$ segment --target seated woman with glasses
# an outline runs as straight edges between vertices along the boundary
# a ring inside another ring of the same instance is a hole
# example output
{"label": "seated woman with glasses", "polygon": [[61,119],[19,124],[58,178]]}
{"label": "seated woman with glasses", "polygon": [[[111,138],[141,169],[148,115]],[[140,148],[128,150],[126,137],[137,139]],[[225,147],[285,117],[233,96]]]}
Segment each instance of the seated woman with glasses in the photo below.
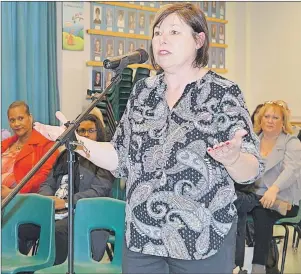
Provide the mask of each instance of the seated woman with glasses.
{"label": "seated woman with glasses", "polygon": [[[267,262],[269,247],[273,233],[273,226],[278,219],[283,218],[283,214],[287,217],[292,217],[297,216],[299,200],[301,197],[301,190],[298,186],[298,183],[301,165],[301,145],[296,136],[291,135],[292,131],[289,119],[289,113],[283,104],[276,101],[269,101],[264,104],[255,119],[254,131],[257,133],[261,132],[259,136],[260,140],[260,153],[266,164],[265,171],[262,177],[255,182],[255,193],[262,197],[259,201],[261,205],[254,208],[252,212],[254,221],[255,235],[255,242],[252,273],[265,273],[265,266]],[[275,201],[286,201],[278,205],[282,207],[282,216],[278,211],[271,210],[275,205]]]}
{"label": "seated woman with glasses", "polygon": [[[76,153],[75,156],[77,160],[75,164],[75,183],[74,188],[75,192],[74,199],[75,204],[80,199],[85,198],[104,197],[110,195],[114,178],[110,172],[95,165],[85,158]],[[56,162],[51,173],[46,181],[42,184],[38,193],[51,198],[55,201],[55,209],[61,211],[68,207],[68,174],[67,149],[61,153]],[[80,124],[77,130],[79,135],[95,141],[102,142],[106,140],[104,125],[102,118],[101,112],[95,108]],[[56,252],[55,265],[63,263],[66,259],[68,254],[68,245],[67,216],[56,215],[60,220],[56,220],[55,229],[55,240]],[[28,242],[35,241],[39,238],[40,227],[30,224],[31,225],[21,225],[19,232],[20,246],[21,253],[28,254]],[[106,241],[109,235],[108,231],[99,230],[95,230],[91,232],[92,242],[92,255],[94,259],[98,261],[101,259],[106,247]]]}
{"label": "seated woman with glasses", "polygon": [[[48,151],[52,147],[54,143],[46,138],[40,133],[33,128],[33,117],[27,104],[23,101],[14,101],[9,107],[7,111],[7,115],[10,127],[14,133],[14,136],[7,138],[1,142],[1,172],[2,178],[1,193],[1,197],[5,198],[20,182]],[[55,152],[42,166],[35,174],[22,188],[20,192],[23,193],[33,193],[37,192],[41,184],[47,177],[59,153]]]}

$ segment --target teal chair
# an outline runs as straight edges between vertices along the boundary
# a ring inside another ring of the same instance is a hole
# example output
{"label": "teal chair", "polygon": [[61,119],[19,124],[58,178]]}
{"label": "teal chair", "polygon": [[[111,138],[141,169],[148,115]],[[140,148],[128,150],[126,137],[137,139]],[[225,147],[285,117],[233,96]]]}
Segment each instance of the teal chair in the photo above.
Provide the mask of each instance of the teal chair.
{"label": "teal chair", "polygon": [[[75,213],[74,225],[75,229],[74,250],[74,273],[92,274],[95,273],[117,274],[122,273],[122,251],[124,239],[125,204],[126,202],[106,197],[96,198],[82,199],[77,202]],[[90,234],[92,230],[100,228],[108,229],[115,232],[115,244],[113,260],[109,263],[100,263],[93,260],[91,254],[91,239]],[[40,270],[34,273],[61,273],[67,273],[68,267],[68,259],[63,264]]]}
{"label": "teal chair", "polygon": [[121,179],[117,178],[116,178],[113,183],[111,196],[112,198],[125,201],[126,191],[124,187],[122,190],[120,183]]}
{"label": "teal chair", "polygon": [[[275,225],[281,225],[284,227],[285,231],[285,235],[283,236],[277,236],[274,238],[280,239],[284,239],[282,257],[281,268],[280,273],[283,274],[285,265],[286,255],[289,237],[289,226],[293,226],[298,232],[300,238],[301,232],[301,228],[300,230],[299,224],[301,221],[301,199],[299,202],[299,208],[298,213],[296,217],[286,218],[282,218],[277,221]],[[293,243],[294,245],[294,240]]]}
{"label": "teal chair", "polygon": [[[55,260],[54,233],[55,229],[54,222],[54,203],[52,199],[36,194],[24,194],[15,196],[13,199],[5,208],[2,216],[2,246],[2,264],[1,273],[3,274],[25,272],[33,272],[43,268],[52,266]],[[27,256],[20,253],[18,247],[18,229],[19,225],[29,223],[38,225],[41,227],[38,251],[35,256]]]}

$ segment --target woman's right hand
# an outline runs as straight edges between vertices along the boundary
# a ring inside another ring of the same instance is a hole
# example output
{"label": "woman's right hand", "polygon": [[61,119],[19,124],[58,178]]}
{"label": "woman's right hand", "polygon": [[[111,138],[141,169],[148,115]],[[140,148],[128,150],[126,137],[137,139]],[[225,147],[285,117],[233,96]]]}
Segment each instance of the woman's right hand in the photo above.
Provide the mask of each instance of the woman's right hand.
{"label": "woman's right hand", "polygon": [[52,141],[56,141],[57,139],[66,129],[65,125],[64,125],[68,120],[61,111],[57,111],[56,114],[55,114],[57,119],[61,122],[61,126],[53,126],[44,124],[37,122],[34,123],[34,129],[36,130],[43,135],[43,136]]}
{"label": "woman's right hand", "polygon": [[1,185],[1,198],[3,199],[7,197],[10,193],[10,192],[13,190],[8,187],[4,185]]}

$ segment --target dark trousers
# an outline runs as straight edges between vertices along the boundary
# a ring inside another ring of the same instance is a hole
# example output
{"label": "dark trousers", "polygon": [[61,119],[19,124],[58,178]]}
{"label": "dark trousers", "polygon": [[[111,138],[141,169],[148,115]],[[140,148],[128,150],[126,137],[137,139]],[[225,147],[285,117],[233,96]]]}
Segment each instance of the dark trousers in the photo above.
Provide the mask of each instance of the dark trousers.
{"label": "dark trousers", "polygon": [[142,254],[144,253],[130,251],[127,247],[125,242],[124,245],[122,272],[124,274],[166,274],[170,273],[177,274],[183,273],[196,274],[207,274],[211,273],[220,274],[232,274],[234,266],[235,243],[236,237],[236,230],[237,224],[235,219],[228,234],[225,239],[223,244],[216,254],[205,259],[195,260],[184,260],[152,255]]}
{"label": "dark trousers", "polygon": [[[276,211],[264,208],[260,206],[253,209],[252,213],[254,222],[255,238],[255,243],[253,259],[252,264],[266,265],[269,251],[270,243],[272,239],[273,233],[273,227],[276,221],[284,217]],[[297,215],[299,207],[294,205],[291,210],[287,212],[287,214],[285,217],[294,217]]]}
{"label": "dark trousers", "polygon": [[[55,244],[56,254],[55,261],[54,265],[61,264],[67,259],[68,253],[68,220],[66,217],[65,219],[56,221],[55,226]],[[31,247],[29,243],[35,242],[39,239],[40,231],[40,227],[33,224],[24,224],[19,226],[19,248],[21,253],[27,255]],[[91,232],[92,252],[92,256],[95,261],[100,261],[105,251],[106,247],[107,240],[109,236],[109,232],[102,230],[95,230]]]}
{"label": "dark trousers", "polygon": [[255,206],[259,205],[259,200],[257,195],[253,193],[246,193],[238,191],[236,191],[237,196],[237,200],[234,203],[237,209],[238,216],[237,231],[236,242],[235,261],[235,265],[240,267],[242,268],[244,264],[245,248],[246,229],[247,217],[247,213],[251,211]]}

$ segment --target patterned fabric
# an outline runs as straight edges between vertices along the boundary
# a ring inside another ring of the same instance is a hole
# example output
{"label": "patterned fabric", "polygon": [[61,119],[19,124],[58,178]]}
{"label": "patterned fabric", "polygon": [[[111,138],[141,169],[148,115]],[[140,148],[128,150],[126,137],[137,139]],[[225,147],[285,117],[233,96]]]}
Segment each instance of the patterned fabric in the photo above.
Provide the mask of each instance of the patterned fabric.
{"label": "patterned fabric", "polygon": [[[210,71],[203,78],[187,85],[181,97],[171,111],[165,98],[166,85],[163,74],[141,80],[136,84],[129,99],[126,110],[118,127],[112,142],[118,154],[119,160],[118,169],[112,173],[117,177],[126,177],[127,204],[126,209],[126,243],[130,250],[147,254],[189,260],[203,259],[213,255],[219,250],[236,216],[236,209],[233,203],[236,198],[234,186],[234,182],[223,165],[213,159],[206,153],[206,149],[210,146],[233,138],[236,131],[240,129],[246,129],[248,134],[243,140],[241,151],[251,153],[259,159],[259,139],[252,130],[252,123],[242,95],[236,84]],[[260,173],[245,184],[252,183],[263,171],[264,167],[260,160]]]}
{"label": "patterned fabric", "polygon": [[2,185],[4,185],[10,188],[14,188],[16,186],[16,182],[13,170],[14,166],[15,160],[19,152],[20,151],[13,151],[13,152],[8,149],[8,150],[4,152],[1,156],[2,164],[1,168],[2,178]]}
{"label": "patterned fabric", "polygon": [[60,199],[68,199],[68,174],[64,175],[63,174],[63,178],[62,176],[60,187],[57,190],[55,194],[55,196],[59,198]]}
{"label": "patterned fabric", "polygon": [[[20,151],[16,157],[13,167],[14,176],[16,180],[16,184],[20,184],[19,183],[46,153],[53,146],[54,142],[52,142],[47,139],[37,131],[33,129],[31,134],[29,138]],[[29,181],[24,185],[20,191],[20,193],[35,193],[39,190],[41,183],[47,179],[48,175],[51,170],[59,152],[56,150],[50,158],[46,161]],[[4,153],[8,151],[11,146],[18,140],[18,136],[15,135],[1,142],[1,158]]]}

